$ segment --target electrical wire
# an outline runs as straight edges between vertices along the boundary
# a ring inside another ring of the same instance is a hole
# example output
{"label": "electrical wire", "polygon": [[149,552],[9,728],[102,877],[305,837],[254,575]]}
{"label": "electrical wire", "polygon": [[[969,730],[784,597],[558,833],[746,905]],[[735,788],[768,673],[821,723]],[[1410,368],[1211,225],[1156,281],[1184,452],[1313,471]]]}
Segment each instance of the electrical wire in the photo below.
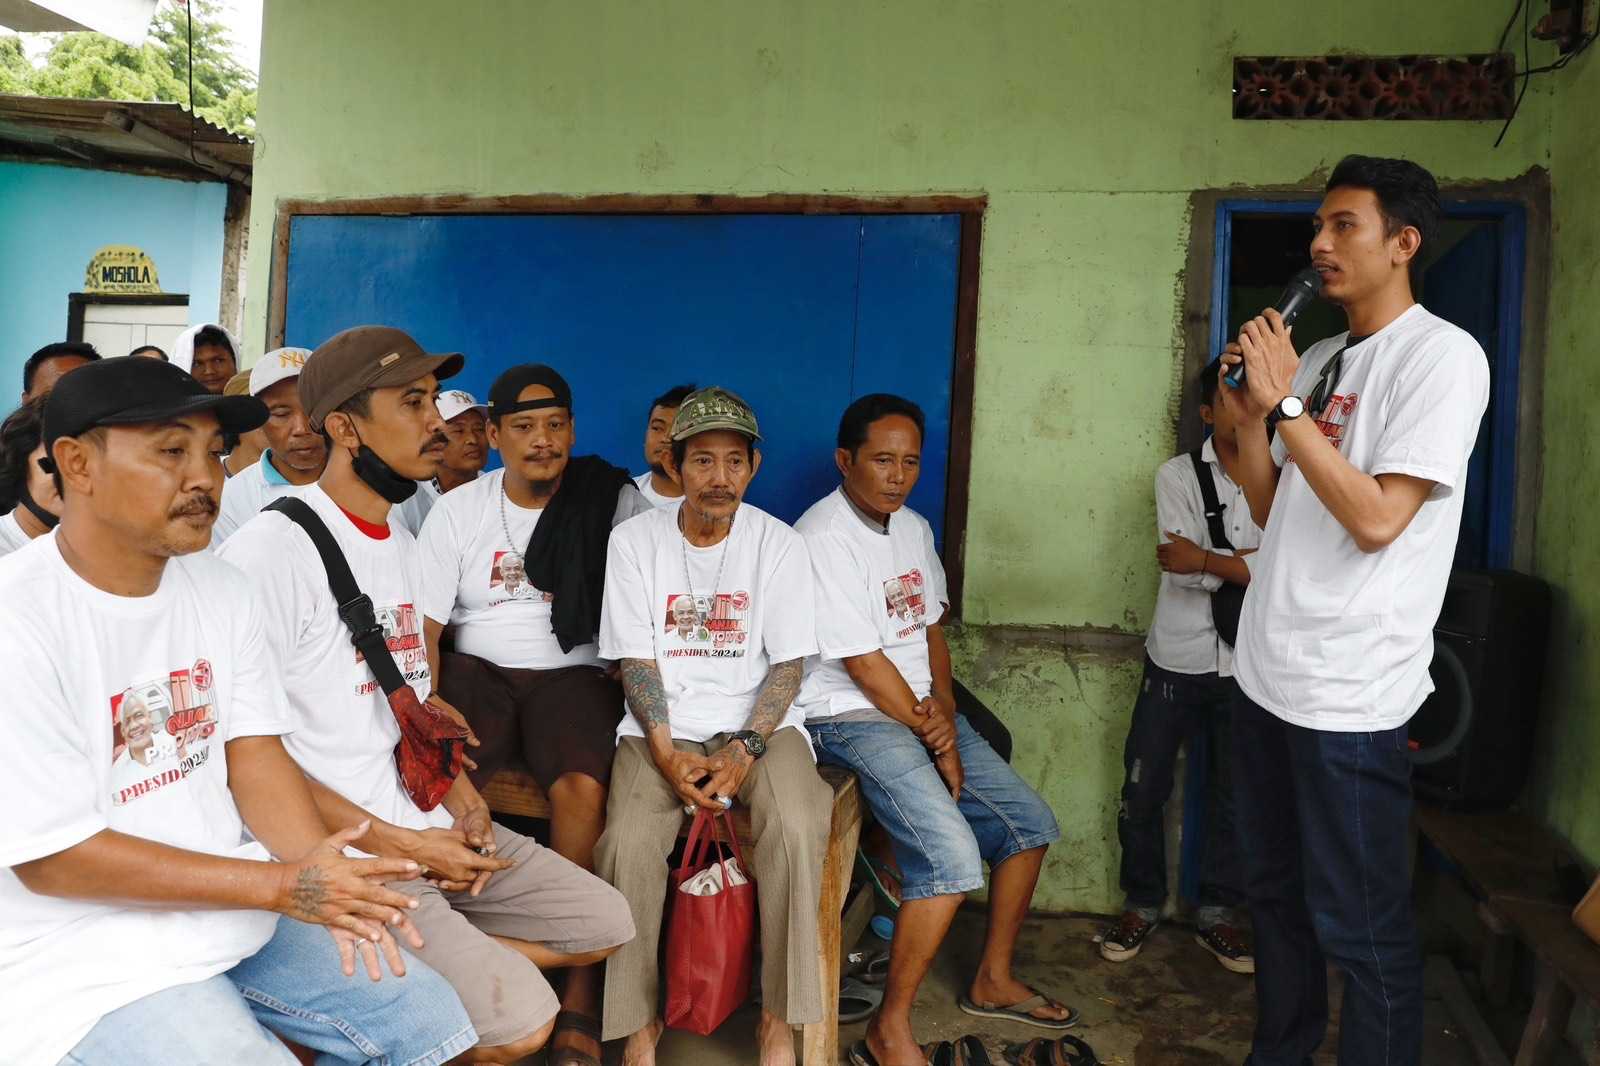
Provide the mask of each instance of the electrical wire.
{"label": "electrical wire", "polygon": [[1498,54],[1503,48],[1512,26],[1514,25],[1517,15],[1521,13],[1526,3],[1526,0],[1519,0],[1506,24],[1493,53]]}
{"label": "electrical wire", "polygon": [[[1523,70],[1516,75],[1522,82],[1510,112],[1494,144],[1496,148],[1500,146],[1520,109],[1530,81],[1536,75],[1555,72],[1563,69],[1600,39],[1600,30],[1584,35],[1573,48],[1551,63],[1540,67],[1531,66],[1529,14],[1532,6],[1524,0],[1520,0],[1512,16],[1513,22],[1518,13],[1523,14]],[[1498,51],[1503,46],[1506,35],[1503,31]]]}

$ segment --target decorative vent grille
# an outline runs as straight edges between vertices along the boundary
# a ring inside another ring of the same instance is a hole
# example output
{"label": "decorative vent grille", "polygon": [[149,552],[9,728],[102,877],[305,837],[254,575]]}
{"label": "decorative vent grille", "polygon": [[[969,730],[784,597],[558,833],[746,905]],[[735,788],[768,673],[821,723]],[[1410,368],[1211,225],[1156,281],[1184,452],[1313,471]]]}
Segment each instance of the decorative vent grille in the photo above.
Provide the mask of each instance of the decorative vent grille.
{"label": "decorative vent grille", "polygon": [[1337,56],[1311,57],[1239,57],[1234,60],[1233,112],[1236,119],[1275,120],[1356,120],[1379,119],[1487,120],[1508,118],[1513,108],[1515,63],[1510,53],[1453,57],[1427,56],[1377,57]]}

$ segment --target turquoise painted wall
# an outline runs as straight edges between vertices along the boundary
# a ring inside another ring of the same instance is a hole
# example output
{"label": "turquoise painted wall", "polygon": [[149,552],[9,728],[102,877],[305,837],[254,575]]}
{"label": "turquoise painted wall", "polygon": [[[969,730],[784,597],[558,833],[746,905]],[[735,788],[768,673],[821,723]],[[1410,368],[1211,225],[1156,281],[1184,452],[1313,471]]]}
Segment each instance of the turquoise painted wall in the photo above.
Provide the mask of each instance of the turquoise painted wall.
{"label": "turquoise painted wall", "polygon": [[337,4],[268,4],[265,20],[244,344],[258,355],[265,336],[272,221],[277,200],[448,193],[987,193],[990,205],[983,233],[965,627],[954,642],[961,670],[1018,734],[1019,764],[1055,805],[1067,835],[1052,852],[1037,902],[1043,909],[1108,911],[1118,903],[1114,823],[1121,751],[1155,594],[1153,470],[1174,448],[1182,358],[1181,302],[1194,189],[1292,185],[1314,190],[1334,162],[1349,151],[1411,156],[1448,180],[1512,178],[1548,161],[1544,87],[1535,87],[1503,147],[1491,151],[1498,123],[1245,123],[1230,119],[1233,54],[1478,53],[1494,45],[1506,15],[1499,7],[1442,0],[1359,0],[1313,6],[1268,0],[1185,0],[1116,6],[1061,0],[1003,2],[710,0],[609,4],[470,3],[442,24],[433,5],[351,0]]}
{"label": "turquoise painted wall", "polygon": [[46,343],[66,339],[69,293],[82,291],[86,269],[95,252],[106,245],[125,244],[141,248],[155,261],[162,291],[189,294],[191,321],[214,321],[219,313],[226,190],[222,183],[202,183],[33,163],[0,162],[0,396],[8,404],[21,390],[21,368],[28,355]]}

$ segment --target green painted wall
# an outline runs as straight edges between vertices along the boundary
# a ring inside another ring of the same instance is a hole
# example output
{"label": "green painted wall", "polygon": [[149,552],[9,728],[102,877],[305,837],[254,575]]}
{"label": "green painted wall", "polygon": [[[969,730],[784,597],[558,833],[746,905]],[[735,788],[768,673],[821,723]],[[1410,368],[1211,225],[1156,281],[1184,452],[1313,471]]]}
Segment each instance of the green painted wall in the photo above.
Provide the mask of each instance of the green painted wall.
{"label": "green painted wall", "polygon": [[1116,906],[1114,813],[1122,743],[1154,596],[1152,471],[1173,449],[1182,358],[1179,319],[1193,189],[1309,183],[1347,151],[1409,155],[1448,179],[1511,178],[1546,160],[1544,97],[1536,89],[1503,147],[1491,151],[1496,123],[1241,123],[1230,120],[1231,55],[1363,51],[1389,54],[1481,52],[1493,45],[1505,17],[1499,6],[1429,0],[1288,4],[1275,0],[1187,0],[1110,6],[1073,0],[825,0],[803,5],[774,0],[570,4],[467,1],[442,18],[437,5],[366,0],[267,4],[246,317],[248,346],[262,348],[274,204],[280,198],[462,193],[986,193],[966,600],[968,627],[956,642],[963,669],[1019,734],[1021,764],[1054,803],[1065,829],[1037,901],[1044,908],[1106,911]]}
{"label": "green painted wall", "polygon": [[1600,864],[1600,626],[1600,418],[1600,361],[1596,357],[1596,338],[1600,336],[1600,302],[1595,299],[1600,275],[1600,136],[1596,135],[1595,116],[1600,109],[1600,64],[1591,53],[1555,76],[1551,109],[1552,273],[1545,394],[1543,494],[1536,535],[1536,571],[1556,587],[1556,624],[1550,655],[1539,765],[1532,797],[1547,819],[1572,839],[1591,864]]}

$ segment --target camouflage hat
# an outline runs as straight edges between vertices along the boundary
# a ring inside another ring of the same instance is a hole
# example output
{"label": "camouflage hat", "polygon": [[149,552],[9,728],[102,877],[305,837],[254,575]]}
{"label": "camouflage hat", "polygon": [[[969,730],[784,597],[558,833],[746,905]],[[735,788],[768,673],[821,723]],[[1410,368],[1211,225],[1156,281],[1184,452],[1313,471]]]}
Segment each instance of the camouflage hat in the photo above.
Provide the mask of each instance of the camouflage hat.
{"label": "camouflage hat", "polygon": [[700,433],[717,430],[730,430],[744,435],[756,441],[761,440],[756,418],[750,406],[738,395],[728,390],[714,386],[698,390],[685,397],[679,407],[671,429],[670,438],[674,441],[685,440]]}

